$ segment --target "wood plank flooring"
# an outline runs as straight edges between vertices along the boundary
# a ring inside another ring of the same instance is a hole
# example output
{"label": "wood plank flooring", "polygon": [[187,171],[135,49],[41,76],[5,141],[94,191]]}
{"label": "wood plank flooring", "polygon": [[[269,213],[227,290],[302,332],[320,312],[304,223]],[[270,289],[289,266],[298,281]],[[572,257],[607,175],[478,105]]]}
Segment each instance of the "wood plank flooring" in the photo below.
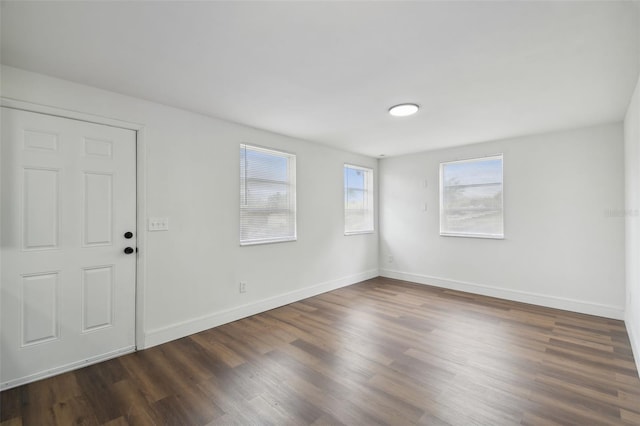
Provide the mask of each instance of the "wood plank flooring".
{"label": "wood plank flooring", "polygon": [[1,393],[1,425],[235,425],[412,425],[552,425],[559,424],[589,425],[640,424],[640,382],[623,322],[545,308],[381,278],[376,278],[139,352]]}

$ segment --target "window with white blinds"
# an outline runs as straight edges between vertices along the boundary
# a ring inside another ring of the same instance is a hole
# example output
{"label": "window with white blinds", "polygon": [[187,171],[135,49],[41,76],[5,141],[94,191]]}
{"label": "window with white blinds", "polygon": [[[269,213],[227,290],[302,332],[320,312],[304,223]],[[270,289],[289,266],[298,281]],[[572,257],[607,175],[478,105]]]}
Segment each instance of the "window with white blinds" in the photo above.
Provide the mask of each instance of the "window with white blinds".
{"label": "window with white blinds", "polygon": [[446,236],[455,236],[489,238],[504,238],[503,188],[503,155],[497,155],[488,157],[443,163],[440,164],[440,234]]}
{"label": "window with white blinds", "polygon": [[374,232],[374,227],[373,173],[372,169],[346,164],[344,166],[344,195],[345,235]]}
{"label": "window with white blinds", "polygon": [[241,144],[240,149],[240,245],[247,245],[296,240],[296,188],[295,184],[296,168],[296,155],[263,148]]}

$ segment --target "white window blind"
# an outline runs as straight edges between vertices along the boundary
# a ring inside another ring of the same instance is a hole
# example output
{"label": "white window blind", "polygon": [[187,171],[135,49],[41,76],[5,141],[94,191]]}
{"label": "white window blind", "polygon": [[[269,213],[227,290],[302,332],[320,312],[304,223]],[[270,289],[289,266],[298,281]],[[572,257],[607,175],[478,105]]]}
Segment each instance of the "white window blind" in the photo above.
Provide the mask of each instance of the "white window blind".
{"label": "white window blind", "polygon": [[373,189],[373,170],[368,168],[344,164],[344,194],[345,224],[345,235],[372,232],[374,231],[374,212]]}
{"label": "white window blind", "polygon": [[497,155],[488,157],[443,163],[440,164],[440,234],[447,236],[459,236],[489,238],[504,238],[503,189],[503,155]]}
{"label": "white window blind", "polygon": [[296,169],[296,155],[258,147],[240,144],[240,245],[246,245],[296,240],[296,188],[295,183]]}

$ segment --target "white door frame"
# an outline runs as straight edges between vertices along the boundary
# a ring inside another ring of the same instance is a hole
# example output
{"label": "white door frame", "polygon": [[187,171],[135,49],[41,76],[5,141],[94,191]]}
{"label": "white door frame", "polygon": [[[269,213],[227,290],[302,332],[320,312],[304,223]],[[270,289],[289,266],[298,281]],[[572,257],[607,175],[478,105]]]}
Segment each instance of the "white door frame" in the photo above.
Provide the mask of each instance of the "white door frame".
{"label": "white door frame", "polygon": [[146,281],[146,170],[146,156],[145,125],[141,124],[114,119],[56,107],[38,104],[0,96],[0,106],[59,117],[132,130],[136,132],[136,209],[137,243],[138,250],[136,268],[136,277],[135,328],[135,342],[137,351],[145,348],[144,320],[145,316],[145,300],[144,293]]}

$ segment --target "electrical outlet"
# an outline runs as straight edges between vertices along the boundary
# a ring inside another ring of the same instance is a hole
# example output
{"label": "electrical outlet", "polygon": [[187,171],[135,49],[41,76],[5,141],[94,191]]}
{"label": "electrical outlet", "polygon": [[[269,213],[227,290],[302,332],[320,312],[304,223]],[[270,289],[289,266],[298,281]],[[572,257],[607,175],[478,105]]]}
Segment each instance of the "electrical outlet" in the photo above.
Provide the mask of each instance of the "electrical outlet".
{"label": "electrical outlet", "polygon": [[389,255],[388,258],[388,263],[393,263],[394,259],[392,255]]}
{"label": "electrical outlet", "polygon": [[243,281],[240,281],[239,286],[239,292],[242,293],[246,293],[246,287],[247,283]]}

